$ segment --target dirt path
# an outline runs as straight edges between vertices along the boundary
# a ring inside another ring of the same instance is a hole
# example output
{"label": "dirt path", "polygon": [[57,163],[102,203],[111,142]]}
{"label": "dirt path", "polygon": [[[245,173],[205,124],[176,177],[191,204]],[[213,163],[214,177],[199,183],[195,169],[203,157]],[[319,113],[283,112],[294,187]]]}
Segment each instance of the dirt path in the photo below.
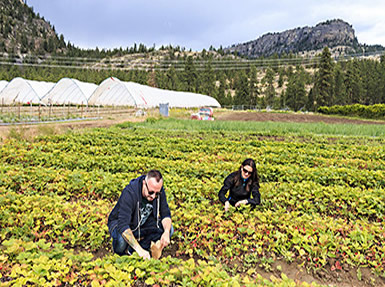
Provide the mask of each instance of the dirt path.
{"label": "dirt path", "polygon": [[145,120],[145,117],[138,117],[131,115],[124,114],[122,115],[118,115],[104,119],[91,120],[75,121],[64,122],[50,123],[30,124],[16,125],[8,125],[0,126],[0,141],[10,136],[10,134],[14,136],[20,135],[22,137],[27,138],[31,138],[39,134],[58,134],[66,132],[68,130],[91,128],[95,128],[108,127],[119,123],[128,122],[126,121],[136,122]]}
{"label": "dirt path", "polygon": [[292,122],[305,123],[322,122],[332,124],[379,124],[384,125],[385,121],[362,120],[358,119],[351,119],[340,117],[327,116],[315,114],[288,113],[261,112],[234,111],[234,112],[219,113],[219,114],[215,116],[216,120],[222,120],[245,121],[261,121],[284,122]]}

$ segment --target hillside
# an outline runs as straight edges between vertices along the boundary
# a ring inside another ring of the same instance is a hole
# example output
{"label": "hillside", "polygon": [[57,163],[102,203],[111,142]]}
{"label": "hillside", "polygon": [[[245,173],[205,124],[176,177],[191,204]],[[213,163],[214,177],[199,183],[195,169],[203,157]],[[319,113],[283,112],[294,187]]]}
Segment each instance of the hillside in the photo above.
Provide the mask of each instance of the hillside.
{"label": "hillside", "polygon": [[326,45],[335,53],[343,53],[348,54],[361,53],[365,48],[365,51],[383,49],[385,48],[378,45],[374,46],[370,46],[363,44],[359,44],[354,30],[350,24],[342,20],[338,19],[336,20],[330,20],[318,24],[314,27],[301,27],[277,33],[267,33],[257,39],[245,43],[237,44],[225,49],[225,52],[238,54],[242,56],[251,57],[270,56],[275,54],[280,55],[293,53],[294,54],[313,51],[321,51]]}
{"label": "hillside", "polygon": [[0,0],[0,53],[15,54],[36,54],[43,55],[47,53],[59,53],[66,50],[66,45],[63,34],[59,37],[55,31],[54,27],[42,17],[35,13],[32,8],[28,7],[23,1],[7,0]]}

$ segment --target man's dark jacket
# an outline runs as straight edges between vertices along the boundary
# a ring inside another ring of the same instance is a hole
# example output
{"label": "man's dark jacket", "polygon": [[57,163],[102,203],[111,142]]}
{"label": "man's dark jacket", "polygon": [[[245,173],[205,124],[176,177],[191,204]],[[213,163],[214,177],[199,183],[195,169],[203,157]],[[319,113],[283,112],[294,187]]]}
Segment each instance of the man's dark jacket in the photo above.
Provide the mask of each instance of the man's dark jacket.
{"label": "man's dark jacket", "polygon": [[[145,174],[135,179],[131,180],[129,184],[124,188],[119,198],[117,203],[111,212],[108,218],[108,226],[110,234],[116,228],[121,235],[127,228],[131,229],[136,238],[140,238],[140,207],[142,200],[142,189],[143,181],[145,178]],[[152,201],[153,207],[153,215],[156,220],[156,224],[157,228],[162,228],[161,221],[167,217],[171,218],[171,214],[168,205],[165,192],[162,186],[160,195]]]}

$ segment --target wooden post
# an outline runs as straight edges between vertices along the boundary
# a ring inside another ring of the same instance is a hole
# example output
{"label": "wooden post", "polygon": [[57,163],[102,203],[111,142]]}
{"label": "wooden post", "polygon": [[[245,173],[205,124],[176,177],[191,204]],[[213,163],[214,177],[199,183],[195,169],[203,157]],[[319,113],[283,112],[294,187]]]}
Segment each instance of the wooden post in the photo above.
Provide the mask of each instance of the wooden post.
{"label": "wooden post", "polygon": [[21,104],[22,103],[18,102],[18,116],[19,122],[21,119]]}
{"label": "wooden post", "polygon": [[81,118],[83,118],[83,101],[81,104]]}
{"label": "wooden post", "polygon": [[40,123],[41,120],[41,103],[39,103],[38,112],[38,119]]}
{"label": "wooden post", "polygon": [[71,118],[70,117],[70,102],[68,102],[67,115],[67,119]]}

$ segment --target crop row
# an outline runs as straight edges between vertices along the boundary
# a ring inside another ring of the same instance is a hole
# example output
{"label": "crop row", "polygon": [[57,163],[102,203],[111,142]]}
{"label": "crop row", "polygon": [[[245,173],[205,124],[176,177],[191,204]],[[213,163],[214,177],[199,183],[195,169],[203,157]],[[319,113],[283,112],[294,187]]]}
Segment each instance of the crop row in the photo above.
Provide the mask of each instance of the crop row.
{"label": "crop row", "polygon": [[108,242],[108,230],[105,223],[110,209],[112,208],[110,203],[100,200],[94,200],[71,202],[65,201],[63,197],[55,195],[46,196],[40,195],[34,195],[26,196],[5,190],[1,190],[2,195],[0,199],[0,224],[2,228],[0,235],[2,240],[11,238],[15,238],[33,242],[44,239],[50,242],[62,243],[65,246],[74,248],[80,246],[85,249],[93,251],[100,248]]}
{"label": "crop row", "polygon": [[[128,136],[116,134],[116,140],[113,145],[110,140],[100,142],[100,138],[94,145],[83,145],[81,141],[76,143],[63,140],[62,142],[47,142],[47,140],[41,140],[35,143],[23,143],[12,141],[0,149],[1,161],[11,163],[20,163],[26,165],[47,165],[72,169],[76,168],[91,169],[104,167],[106,161],[116,162],[117,167],[111,166],[111,171],[118,172],[125,169],[124,163],[119,167],[119,156],[127,157],[134,156],[150,157],[156,159],[181,160],[185,162],[194,162],[200,159],[195,156],[202,154],[215,155],[211,160],[222,161],[234,161],[234,155],[243,155],[245,151],[258,157],[258,162],[262,164],[268,163],[275,164],[293,164],[311,167],[317,166],[330,167],[341,167],[348,166],[352,168],[375,170],[384,169],[385,149],[383,145],[379,144],[375,145],[339,144],[311,143],[303,142],[265,140],[261,141],[249,139],[242,142],[226,139],[201,139],[198,134],[190,133],[190,139],[180,139],[174,135],[166,138],[143,135],[136,130],[132,135]],[[78,135],[78,140],[85,137],[88,141],[103,135],[100,131],[84,135]],[[95,161],[89,161],[91,157]]]}
{"label": "crop row", "polygon": [[[192,259],[186,261],[168,256],[159,260],[144,261],[136,255],[129,257],[119,257],[115,255],[108,255],[102,258],[95,259],[92,253],[86,252],[77,252],[72,249],[65,249],[61,243],[51,243],[41,239],[36,242],[26,242],[15,239],[3,241],[3,253],[0,257],[0,261],[2,286],[20,286],[33,285],[56,286],[60,285],[101,286],[131,286],[138,282],[144,282],[148,285],[158,284],[163,285],[174,285],[183,286],[187,285],[200,286],[295,286],[310,286],[305,283],[298,283],[283,274],[280,278],[272,276],[269,280],[264,278],[252,269],[245,275],[230,276],[219,262],[198,260],[197,263]],[[320,286],[313,282],[313,287]]]}
{"label": "crop row", "polygon": [[[186,277],[196,285],[215,285],[215,281],[230,285],[240,282],[247,286],[250,279],[255,284],[268,284],[251,269],[257,265],[266,267],[277,258],[299,263],[311,269],[338,269],[342,266],[368,266],[378,275],[385,276],[385,247],[384,243],[385,193],[384,147],[380,141],[360,139],[334,139],[282,137],[278,139],[244,133],[226,132],[171,132],[164,130],[112,128],[89,131],[82,134],[71,134],[41,138],[33,142],[11,140],[0,147],[0,198],[1,250],[5,254],[0,259],[2,280],[11,284],[38,284],[36,280],[45,285],[63,282],[81,284],[80,280],[95,286],[123,280],[125,285],[133,285],[136,278],[150,285],[156,283],[163,285],[183,284]],[[95,260],[91,255],[80,251],[110,250],[109,237],[106,225],[107,216],[125,185],[133,178],[153,167],[161,169],[165,179],[165,186],[176,232],[172,244],[177,247],[176,256],[200,258],[205,260],[199,264],[176,258],[165,258],[160,261],[145,262],[135,257],[127,258],[108,256]],[[225,213],[217,198],[217,193],[226,175],[238,168],[241,161],[247,157],[255,157],[261,182],[262,205],[252,210],[244,207]],[[228,273],[222,271],[234,260],[242,263],[233,268],[248,276],[231,278]],[[37,257],[42,255],[49,263],[44,267]],[[276,284],[294,283],[286,278],[281,278]],[[63,270],[63,265],[74,266]],[[150,275],[142,270],[150,270]]]}

